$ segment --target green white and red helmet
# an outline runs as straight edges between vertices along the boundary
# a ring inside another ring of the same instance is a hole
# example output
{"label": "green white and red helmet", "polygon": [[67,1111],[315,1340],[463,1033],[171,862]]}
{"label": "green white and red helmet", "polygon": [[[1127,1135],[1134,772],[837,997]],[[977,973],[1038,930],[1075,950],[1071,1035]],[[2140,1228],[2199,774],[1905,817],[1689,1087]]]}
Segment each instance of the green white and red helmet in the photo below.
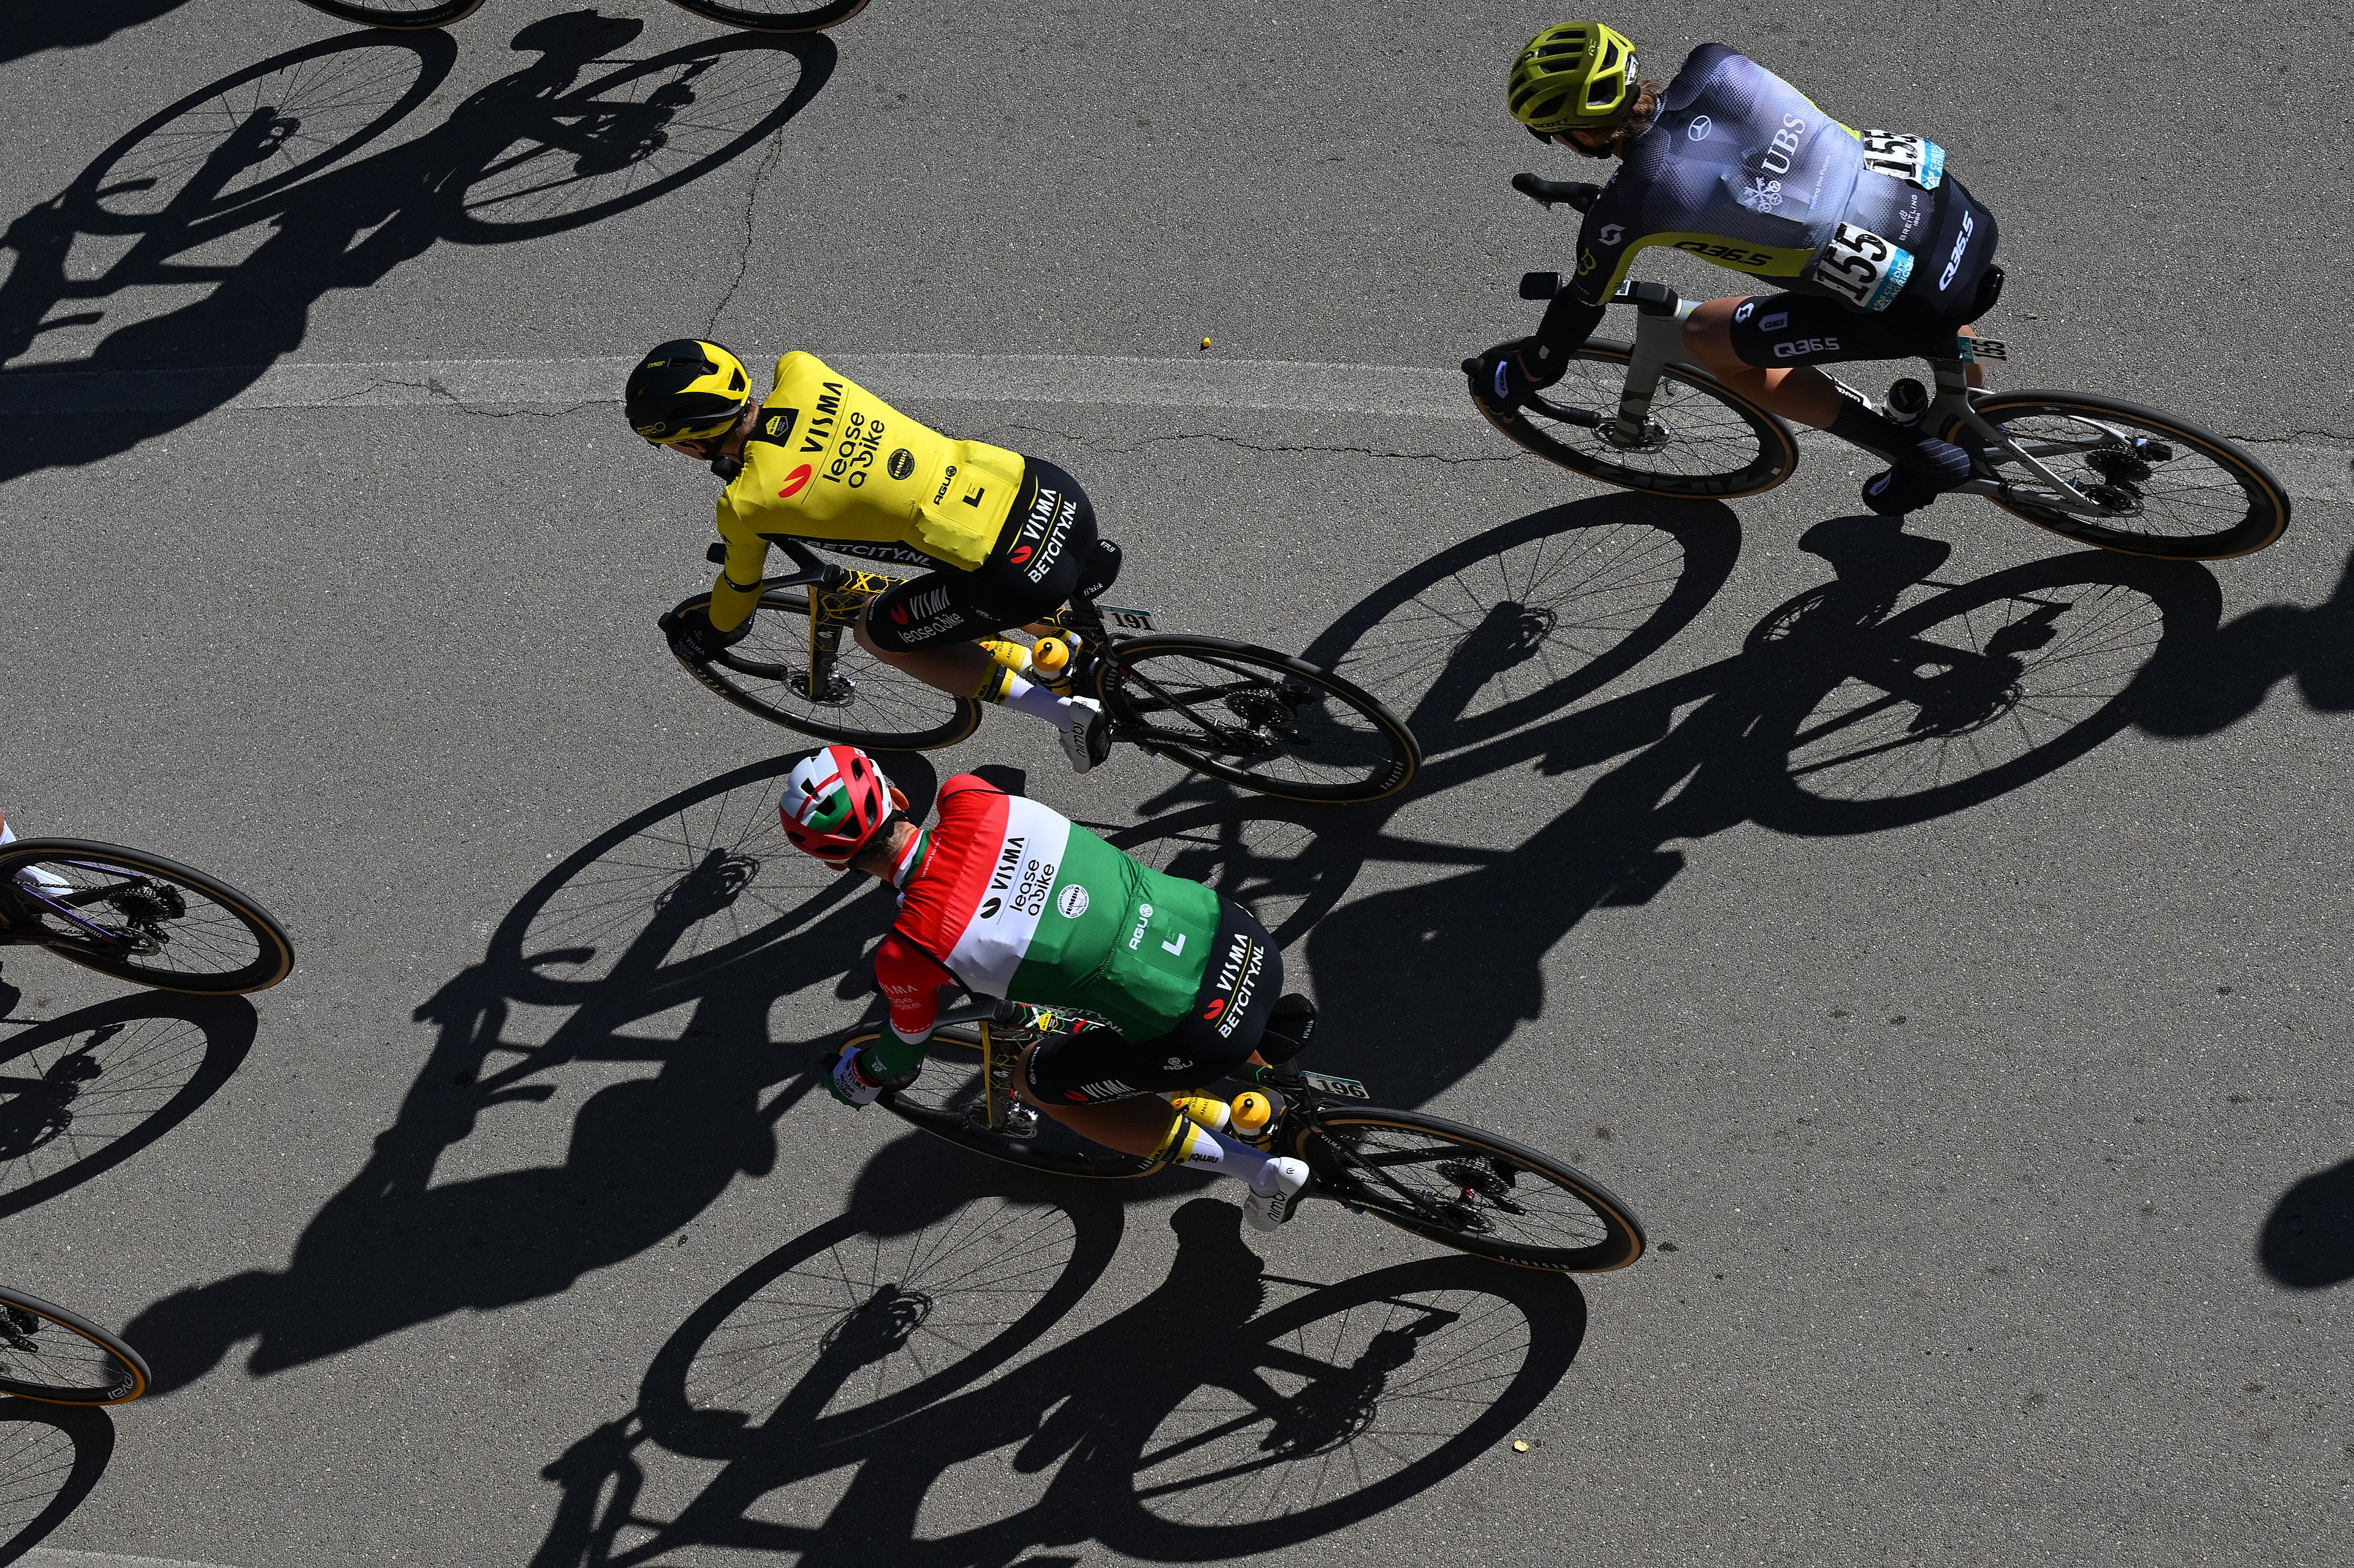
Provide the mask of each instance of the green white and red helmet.
{"label": "green white and red helmet", "polygon": [[907,802],[866,753],[854,747],[833,744],[801,759],[790,772],[779,807],[784,832],[797,848],[837,865],[854,857]]}

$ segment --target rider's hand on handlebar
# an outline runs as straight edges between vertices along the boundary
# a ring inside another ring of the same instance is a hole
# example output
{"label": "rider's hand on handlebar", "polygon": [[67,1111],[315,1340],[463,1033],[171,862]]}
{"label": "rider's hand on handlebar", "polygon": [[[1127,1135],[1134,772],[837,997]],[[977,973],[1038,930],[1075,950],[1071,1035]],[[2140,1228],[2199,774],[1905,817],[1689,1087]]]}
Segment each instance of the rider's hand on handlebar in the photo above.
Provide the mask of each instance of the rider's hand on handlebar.
{"label": "rider's hand on handlebar", "polygon": [[743,640],[751,631],[751,616],[732,631],[721,631],[711,623],[705,609],[682,612],[673,610],[663,616],[658,623],[674,654],[683,661],[698,663],[708,662],[725,649]]}

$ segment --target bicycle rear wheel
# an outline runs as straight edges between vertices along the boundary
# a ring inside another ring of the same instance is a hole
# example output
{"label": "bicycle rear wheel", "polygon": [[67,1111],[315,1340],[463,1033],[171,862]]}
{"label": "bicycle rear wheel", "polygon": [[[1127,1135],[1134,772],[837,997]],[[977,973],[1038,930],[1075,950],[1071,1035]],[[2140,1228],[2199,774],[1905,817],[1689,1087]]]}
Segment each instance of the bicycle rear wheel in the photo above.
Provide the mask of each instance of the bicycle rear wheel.
{"label": "bicycle rear wheel", "polygon": [[1253,790],[1290,800],[1362,803],[1402,791],[1418,769],[1421,750],[1408,728],[1368,693],[1326,670],[1271,651],[1216,638],[1154,634],[1115,642],[1097,667],[1096,691],[1121,739],[1138,742],[1200,772]]}
{"label": "bicycle rear wheel", "polygon": [[1784,482],[1794,470],[1799,454],[1792,433],[1781,418],[1692,366],[1669,366],[1662,371],[1642,441],[1621,446],[1611,434],[1632,355],[1631,344],[1596,340],[1580,348],[1564,378],[1511,411],[1498,411],[1474,397],[1480,412],[1507,438],[1545,460],[1618,487],[1664,496],[1728,498],[1758,493]]}
{"label": "bicycle rear wheel", "polygon": [[395,29],[425,29],[444,26],[469,16],[483,4],[483,0],[377,0],[367,5],[350,0],[302,0],[302,4],[338,19],[356,24]]}
{"label": "bicycle rear wheel", "polygon": [[[749,635],[706,662],[680,661],[691,675],[719,696],[748,713],[815,738],[883,750],[923,750],[950,746],[969,736],[981,723],[980,704],[937,690],[873,657],[842,627],[830,669],[814,690],[811,675],[809,598],[804,588],[764,592]],[[709,594],[683,601],[679,612],[707,610]]]}
{"label": "bicycle rear wheel", "polygon": [[2221,559],[2259,551],[2280,537],[2290,519],[2291,504],[2285,491],[2263,465],[2211,431],[2131,403],[2084,394],[2024,389],[1988,397],[1973,404],[1975,411],[2075,489],[2109,509],[2095,516],[2037,502],[2054,493],[2047,482],[2002,448],[1988,446],[1959,418],[1948,424],[1944,438],[1963,446],[1992,469],[2004,488],[1989,499],[2014,514],[2063,536],[2123,553],[2169,559]]}
{"label": "bicycle rear wheel", "polygon": [[0,854],[0,878],[15,881],[16,899],[47,949],[104,974],[158,989],[207,995],[237,994],[267,989],[283,980],[293,963],[290,941],[274,918],[247,895],[213,877],[157,855],[98,842],[59,838],[20,840]]}
{"label": "bicycle rear wheel", "polygon": [[1293,1136],[1293,1151],[1316,1171],[1318,1191],[1366,1209],[1401,1228],[1460,1251],[1526,1268],[1597,1273],[1627,1266],[1640,1257],[1646,1244],[1641,1227],[1628,1205],[1574,1168],[1511,1140],[1433,1116],[1370,1107],[1361,1110],[1325,1109]]}
{"label": "bicycle rear wheel", "polygon": [[135,1350],[108,1330],[67,1309],[11,1288],[0,1287],[0,1393],[58,1404],[101,1405],[125,1403],[142,1396],[151,1381],[148,1366]]}
{"label": "bicycle rear wheel", "polygon": [[[1047,1117],[1036,1115],[1029,1137],[986,1126],[981,1039],[974,1030],[954,1028],[935,1033],[928,1044],[928,1055],[918,1081],[903,1089],[884,1092],[877,1102],[912,1126],[963,1148],[1013,1164],[1051,1174],[1093,1180],[1127,1180],[1150,1175],[1161,1168],[1157,1161],[1122,1154],[1078,1137]],[[861,1049],[879,1038],[879,1032],[866,1031],[851,1037],[846,1045]]]}
{"label": "bicycle rear wheel", "polygon": [[748,31],[779,34],[806,33],[826,29],[852,17],[863,10],[869,0],[672,0],[684,10],[713,21]]}

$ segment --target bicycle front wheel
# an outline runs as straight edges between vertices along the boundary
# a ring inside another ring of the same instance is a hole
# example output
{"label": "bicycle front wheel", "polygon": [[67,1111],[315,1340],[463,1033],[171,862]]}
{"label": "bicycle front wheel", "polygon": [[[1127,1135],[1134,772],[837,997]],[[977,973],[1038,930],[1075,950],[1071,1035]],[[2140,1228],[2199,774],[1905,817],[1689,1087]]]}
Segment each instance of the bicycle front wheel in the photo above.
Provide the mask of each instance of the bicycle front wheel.
{"label": "bicycle front wheel", "polygon": [[1973,409],[2022,451],[2103,509],[2090,514],[2052,503],[2062,499],[2047,480],[2005,446],[1988,445],[1966,420],[1949,422],[1944,439],[1963,446],[1991,469],[2002,488],[1989,498],[2009,512],[2063,536],[2118,552],[2169,559],[2221,559],[2254,552],[2278,540],[2290,520],[2287,493],[2263,465],[2211,431],[2131,403],[2088,395],[2023,389],[1975,401]]}
{"label": "bicycle front wheel", "polygon": [[[1154,1160],[1119,1153],[1077,1136],[1043,1114],[1022,1114],[993,1128],[988,1122],[980,1034],[970,1029],[953,1028],[936,1033],[928,1042],[927,1060],[918,1081],[904,1089],[885,1092],[877,1101],[911,1126],[979,1154],[1049,1174],[1094,1180],[1126,1180],[1150,1175],[1161,1167]],[[879,1039],[879,1032],[870,1031],[853,1036],[845,1044],[861,1049]]]}
{"label": "bicycle front wheel", "polygon": [[291,943],[276,921],[251,898],[215,878],[160,856],[102,843],[61,838],[19,840],[0,855],[0,879],[14,881],[16,900],[47,949],[104,974],[158,989],[208,996],[262,991],[284,979],[293,963]]}
{"label": "bicycle front wheel", "polygon": [[1324,802],[1364,802],[1403,790],[1419,768],[1420,748],[1406,726],[1364,690],[1313,664],[1252,645],[1205,637],[1156,634],[1115,642],[1098,667],[1095,692],[1115,723],[1115,735],[1171,757],[1188,768],[1249,789],[1287,799]]}
{"label": "bicycle front wheel", "polygon": [[70,1311],[19,1291],[0,1287],[0,1393],[58,1404],[101,1405],[125,1403],[142,1396],[151,1382],[148,1367],[137,1351],[112,1333]]}
{"label": "bicycle front wheel", "polygon": [[1309,1163],[1319,1179],[1318,1188],[1407,1231],[1463,1252],[1524,1267],[1556,1271],[1601,1272],[1628,1266],[1642,1255],[1646,1239],[1629,1206],[1574,1168],[1511,1140],[1421,1113],[1370,1107],[1360,1110],[1326,1110],[1295,1134],[1293,1152]]}
{"label": "bicycle front wheel", "polygon": [[[715,694],[748,713],[815,738],[881,750],[924,750],[953,745],[970,736],[981,721],[980,704],[937,690],[875,658],[858,644],[848,627],[834,628],[834,645],[812,676],[810,605],[806,589],[778,589],[764,593],[750,634],[705,662],[681,661],[691,675]],[[709,594],[690,598],[677,608],[682,612],[707,610]]]}
{"label": "bicycle front wheel", "polygon": [[869,0],[672,0],[683,9],[714,22],[749,31],[779,34],[806,33],[826,29],[852,17],[863,10]]}
{"label": "bicycle front wheel", "polygon": [[302,4],[338,19],[360,25],[399,30],[427,29],[444,26],[469,16],[483,4],[483,0],[376,0],[373,3],[355,3],[352,0],[302,0]]}
{"label": "bicycle front wheel", "polygon": [[1692,366],[1664,368],[1641,439],[1627,443],[1613,429],[1632,353],[1631,345],[1598,340],[1581,347],[1562,380],[1511,411],[1497,411],[1475,397],[1475,405],[1501,433],[1537,456],[1615,486],[1662,496],[1729,498],[1755,494],[1776,487],[1789,477],[1799,456],[1793,433],[1777,416]]}

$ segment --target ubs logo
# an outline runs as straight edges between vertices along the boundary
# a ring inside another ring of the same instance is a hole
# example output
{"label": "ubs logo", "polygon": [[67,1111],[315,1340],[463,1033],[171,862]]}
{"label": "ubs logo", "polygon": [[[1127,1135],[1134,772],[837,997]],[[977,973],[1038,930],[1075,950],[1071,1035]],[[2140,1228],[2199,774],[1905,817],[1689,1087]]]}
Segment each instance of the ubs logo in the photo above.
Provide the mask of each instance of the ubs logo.
{"label": "ubs logo", "polygon": [[1707,138],[1712,127],[1712,118],[1704,113],[1695,117],[1688,125],[1687,132],[1689,139],[1696,142]]}

